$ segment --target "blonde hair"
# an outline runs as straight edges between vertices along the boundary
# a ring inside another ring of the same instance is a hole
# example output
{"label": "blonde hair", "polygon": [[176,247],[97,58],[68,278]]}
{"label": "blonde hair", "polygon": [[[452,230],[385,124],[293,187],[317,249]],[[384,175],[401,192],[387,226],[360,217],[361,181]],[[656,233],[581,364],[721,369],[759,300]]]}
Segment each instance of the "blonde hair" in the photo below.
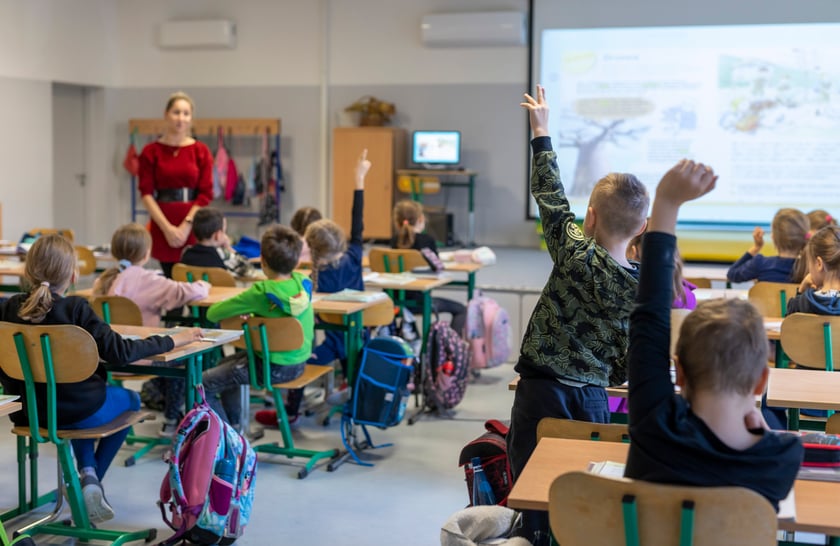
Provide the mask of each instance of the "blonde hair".
{"label": "blonde hair", "polygon": [[333,221],[328,219],[320,219],[310,224],[306,229],[304,237],[310,249],[313,270],[312,275],[313,291],[317,291],[318,279],[318,272],[336,264],[344,254],[347,246],[345,233],[341,227]]}
{"label": "blonde hair", "polygon": [[597,214],[598,222],[610,236],[625,238],[633,237],[644,225],[650,204],[650,199],[644,184],[633,175],[628,173],[610,173],[597,182],[590,196],[590,205]]}
{"label": "blonde hair", "polygon": [[184,100],[190,105],[190,109],[191,115],[195,115],[195,107],[193,99],[183,91],[178,91],[171,94],[166,103],[165,112],[169,112],[176,102],[180,100]]}
{"label": "blonde hair", "polygon": [[835,218],[831,216],[828,212],[822,209],[816,209],[806,213],[809,221],[809,230],[813,233],[828,225],[836,226],[837,222]]}
{"label": "blonde hair", "polygon": [[415,240],[415,233],[414,228],[423,216],[423,209],[421,204],[415,201],[406,199],[398,202],[395,206],[393,212],[393,217],[394,227],[396,234],[396,248],[412,248]]}
{"label": "blonde hair", "polygon": [[24,272],[24,277],[31,287],[29,295],[19,310],[18,315],[21,319],[36,323],[42,322],[53,306],[53,298],[52,289],[62,289],[70,283],[76,269],[77,261],[75,250],[70,242],[63,236],[56,234],[39,237],[27,253]]}
{"label": "blonde hair", "polygon": [[[132,264],[136,264],[144,259],[152,243],[151,236],[145,227],[136,223],[131,223],[119,227],[112,236],[111,243],[111,253],[117,261],[126,260]],[[103,272],[95,285],[94,296],[107,295],[116,278],[123,269],[120,264]]]}
{"label": "blonde hair", "polygon": [[702,302],[684,320],[681,326],[676,352],[682,367],[689,390],[704,390],[716,392],[734,392],[741,395],[751,395],[767,363],[768,345],[762,316],[754,306],[746,301],[734,299],[716,299]]}

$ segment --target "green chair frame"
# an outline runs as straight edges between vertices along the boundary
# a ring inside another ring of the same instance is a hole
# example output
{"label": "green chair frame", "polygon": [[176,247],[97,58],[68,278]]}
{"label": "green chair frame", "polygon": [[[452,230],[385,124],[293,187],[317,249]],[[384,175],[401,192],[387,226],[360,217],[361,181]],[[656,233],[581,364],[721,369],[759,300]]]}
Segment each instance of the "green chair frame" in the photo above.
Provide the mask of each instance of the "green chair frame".
{"label": "green chair frame", "polygon": [[[75,537],[84,540],[102,540],[117,545],[139,540],[152,541],[156,536],[156,529],[128,531],[100,529],[91,524],[83,498],[81,486],[71,449],[69,438],[97,438],[113,433],[143,419],[146,415],[141,412],[125,412],[106,426],[85,430],[58,430],[56,386],[60,383],[72,383],[80,381],[95,373],[99,359],[95,341],[89,333],[74,325],[37,326],[0,322],[0,355],[4,356],[2,370],[11,377],[25,382],[26,400],[36,401],[35,383],[44,383],[46,387],[47,429],[41,428],[36,404],[26,404],[28,427],[17,427],[13,430],[17,435],[18,481],[18,508],[3,515],[3,519],[22,514],[49,502],[55,502],[54,510],[46,516],[16,531],[15,535],[26,533],[31,535],[44,534]],[[38,497],[37,480],[38,444],[52,443],[56,447],[59,469],[59,488],[43,496]],[[65,496],[70,507],[73,522],[54,522],[60,514]],[[26,498],[26,469],[25,460],[28,452],[30,460],[30,500]],[[19,365],[9,362],[11,354],[16,354]],[[53,355],[63,355],[56,359]]]}
{"label": "green chair frame", "polygon": [[[255,317],[245,320],[238,317],[222,320],[222,327],[228,329],[241,328],[245,335],[232,345],[245,349],[248,358],[250,385],[255,390],[263,389],[271,395],[276,409],[278,426],[281,434],[282,445],[276,442],[256,445],[253,449],[258,453],[263,453],[283,455],[289,458],[306,458],[310,459],[298,473],[298,478],[302,479],[308,476],[318,462],[324,459],[335,459],[340,453],[338,449],[320,450],[301,449],[295,446],[290,424],[282,397],[282,389],[301,388],[318,378],[332,373],[332,368],[327,366],[307,365],[303,376],[290,382],[279,384],[271,384],[271,372],[270,351],[289,351],[299,349],[303,342],[303,331],[300,322],[292,317],[269,318]],[[257,365],[262,366],[262,382],[257,381]]]}
{"label": "green chair frame", "polygon": [[[142,326],[142,314],[138,306],[131,299],[120,296],[101,296],[93,299],[91,305],[96,313],[108,324],[122,324],[138,326]],[[124,460],[124,466],[129,467],[135,465],[137,461],[156,447],[172,445],[171,438],[136,435],[132,427],[125,441],[126,445],[143,444],[136,452]],[[108,380],[110,384],[122,386],[125,379],[108,372]]]}

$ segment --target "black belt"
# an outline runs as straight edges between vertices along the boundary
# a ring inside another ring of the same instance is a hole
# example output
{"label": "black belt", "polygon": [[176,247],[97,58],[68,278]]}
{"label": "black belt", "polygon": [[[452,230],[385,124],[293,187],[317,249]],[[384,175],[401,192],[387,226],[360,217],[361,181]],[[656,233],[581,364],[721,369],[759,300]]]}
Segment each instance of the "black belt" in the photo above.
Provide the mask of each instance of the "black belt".
{"label": "black belt", "polygon": [[159,202],[190,202],[195,200],[197,196],[197,190],[189,188],[181,188],[177,189],[163,189],[155,191],[155,199]]}

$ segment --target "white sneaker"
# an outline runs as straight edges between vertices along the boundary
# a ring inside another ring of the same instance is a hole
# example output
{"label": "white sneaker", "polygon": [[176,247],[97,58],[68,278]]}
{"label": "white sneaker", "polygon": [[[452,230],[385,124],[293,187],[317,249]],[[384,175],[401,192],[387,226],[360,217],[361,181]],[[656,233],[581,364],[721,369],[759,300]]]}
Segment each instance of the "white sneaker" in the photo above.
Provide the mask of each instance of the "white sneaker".
{"label": "white sneaker", "polygon": [[350,400],[352,391],[349,387],[344,387],[346,388],[336,390],[331,393],[325,398],[325,402],[329,405],[336,406],[344,404]]}
{"label": "white sneaker", "polygon": [[172,438],[176,433],[178,429],[178,421],[165,421],[162,426],[162,427],[158,432],[158,436],[162,438]]}
{"label": "white sneaker", "polygon": [[81,477],[82,492],[83,497],[91,523],[99,523],[113,519],[115,515],[113,509],[106,500],[102,486],[96,476],[86,474]]}

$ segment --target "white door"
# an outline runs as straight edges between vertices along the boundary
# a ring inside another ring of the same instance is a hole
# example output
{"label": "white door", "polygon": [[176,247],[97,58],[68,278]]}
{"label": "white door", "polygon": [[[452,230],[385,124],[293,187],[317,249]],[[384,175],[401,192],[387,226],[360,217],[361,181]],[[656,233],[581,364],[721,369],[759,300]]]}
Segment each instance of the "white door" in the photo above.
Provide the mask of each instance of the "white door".
{"label": "white door", "polygon": [[87,237],[86,220],[87,216],[86,159],[86,88],[79,86],[60,84],[53,84],[53,214],[54,226],[32,226],[39,227],[72,228],[74,232],[76,244],[92,244]]}

